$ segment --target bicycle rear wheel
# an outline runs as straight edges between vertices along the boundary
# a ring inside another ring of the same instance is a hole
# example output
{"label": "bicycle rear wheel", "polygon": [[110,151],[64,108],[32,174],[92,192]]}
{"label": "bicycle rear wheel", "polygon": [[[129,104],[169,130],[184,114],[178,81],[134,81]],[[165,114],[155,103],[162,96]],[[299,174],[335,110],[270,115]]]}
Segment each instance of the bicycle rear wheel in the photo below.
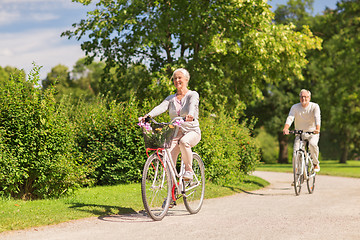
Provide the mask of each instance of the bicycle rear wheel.
{"label": "bicycle rear wheel", "polygon": [[315,182],[316,172],[314,171],[314,167],[312,161],[309,161],[307,168],[307,172],[308,176],[307,181],[307,187],[309,194],[312,194],[314,190],[315,186]]}
{"label": "bicycle rear wheel", "polygon": [[202,160],[198,154],[194,153],[193,154],[193,171],[194,173],[193,180],[189,181],[184,181],[185,193],[183,198],[185,206],[189,213],[194,214],[198,213],[202,206],[204,198],[205,190],[205,169],[204,164]]}
{"label": "bicycle rear wheel", "polygon": [[159,158],[155,152],[147,160],[144,167],[143,172],[141,188],[142,192],[142,198],[145,209],[148,214],[153,220],[158,221],[163,219],[167,212],[169,208],[171,200],[171,181],[169,172],[167,168],[168,167],[164,167],[165,161],[161,162]]}
{"label": "bicycle rear wheel", "polygon": [[302,167],[302,163],[303,157],[302,153],[298,152],[297,151],[295,157],[293,160],[293,168],[294,182],[294,186],[295,194],[298,195],[300,194],[301,188],[302,179],[301,178],[303,177],[301,172]]}

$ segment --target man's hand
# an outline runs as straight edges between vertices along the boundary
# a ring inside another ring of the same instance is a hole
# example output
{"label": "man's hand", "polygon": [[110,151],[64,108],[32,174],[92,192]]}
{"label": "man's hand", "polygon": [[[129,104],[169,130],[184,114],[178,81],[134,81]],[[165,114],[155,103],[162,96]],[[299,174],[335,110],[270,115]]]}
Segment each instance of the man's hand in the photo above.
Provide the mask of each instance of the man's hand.
{"label": "man's hand", "polygon": [[320,125],[316,125],[316,129],[312,132],[315,134],[319,134],[320,132]]}
{"label": "man's hand", "polygon": [[283,129],[283,134],[285,135],[289,135],[289,127],[291,127],[287,124],[286,123]]}

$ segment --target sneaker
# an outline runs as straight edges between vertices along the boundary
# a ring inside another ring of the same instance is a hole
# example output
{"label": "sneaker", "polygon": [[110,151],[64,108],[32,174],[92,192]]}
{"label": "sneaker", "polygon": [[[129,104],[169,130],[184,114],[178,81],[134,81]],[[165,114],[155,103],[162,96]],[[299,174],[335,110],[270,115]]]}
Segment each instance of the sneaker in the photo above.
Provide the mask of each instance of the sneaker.
{"label": "sneaker", "polygon": [[193,172],[189,171],[187,171],[183,174],[183,178],[187,180],[192,180],[193,178]]}
{"label": "sneaker", "polygon": [[317,165],[314,165],[314,170],[315,172],[319,172],[320,171],[320,167],[318,163]]}
{"label": "sneaker", "polygon": [[294,182],[293,183],[292,181],[291,186],[294,186]]}

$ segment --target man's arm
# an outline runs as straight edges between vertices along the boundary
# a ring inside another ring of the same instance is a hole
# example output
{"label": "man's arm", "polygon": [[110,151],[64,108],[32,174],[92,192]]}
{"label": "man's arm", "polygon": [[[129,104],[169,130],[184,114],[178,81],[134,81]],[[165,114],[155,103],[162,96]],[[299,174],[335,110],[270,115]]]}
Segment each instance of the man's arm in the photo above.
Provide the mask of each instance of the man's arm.
{"label": "man's arm", "polygon": [[318,104],[316,104],[315,111],[315,118],[316,130],[314,132],[315,134],[319,134],[320,132],[321,116],[320,108]]}

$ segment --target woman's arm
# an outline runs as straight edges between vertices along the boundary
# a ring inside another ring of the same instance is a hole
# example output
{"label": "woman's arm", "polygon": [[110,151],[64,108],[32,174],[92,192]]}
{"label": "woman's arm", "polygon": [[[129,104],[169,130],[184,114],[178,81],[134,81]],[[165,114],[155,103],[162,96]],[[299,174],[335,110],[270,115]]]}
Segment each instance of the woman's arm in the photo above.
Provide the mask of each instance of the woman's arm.
{"label": "woman's arm", "polygon": [[194,90],[190,96],[189,101],[189,111],[187,116],[186,114],[186,121],[193,121],[196,116],[197,118],[198,114],[199,98],[199,94],[195,91]]}
{"label": "woman's arm", "polygon": [[150,115],[151,117],[155,117],[163,113],[168,110],[169,105],[170,101],[170,96],[168,97],[160,104],[151,110],[147,115]]}

